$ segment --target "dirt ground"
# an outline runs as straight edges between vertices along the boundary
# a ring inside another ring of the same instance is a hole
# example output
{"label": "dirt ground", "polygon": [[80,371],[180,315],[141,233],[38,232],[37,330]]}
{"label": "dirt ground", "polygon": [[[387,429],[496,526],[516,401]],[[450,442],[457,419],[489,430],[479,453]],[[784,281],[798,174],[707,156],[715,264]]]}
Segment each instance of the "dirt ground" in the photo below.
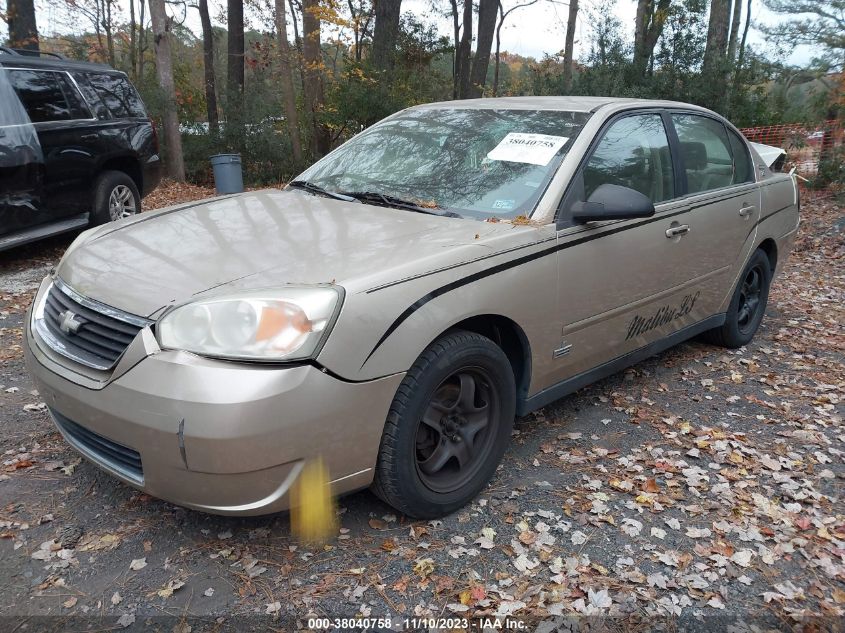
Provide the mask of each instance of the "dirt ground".
{"label": "dirt ground", "polygon": [[[845,206],[828,201],[805,205],[799,239],[782,275],[775,280],[767,315],[755,340],[746,348],[731,352],[692,340],[518,420],[511,447],[494,480],[471,506],[439,521],[417,522],[398,515],[367,491],[340,499],[339,534],[325,546],[311,549],[291,538],[287,514],[245,519],[216,517],[186,510],[141,494],[79,459],[53,427],[22,363],[22,321],[37,281],[54,265],[72,238],[59,238],[0,254],[0,631],[139,630],[176,631],[350,629],[363,622],[309,621],[309,617],[382,618],[372,628],[411,629],[481,627],[480,617],[511,616],[533,631],[611,628],[722,630],[843,630],[845,591]],[[165,187],[151,201],[155,206],[208,195],[207,189]]]}

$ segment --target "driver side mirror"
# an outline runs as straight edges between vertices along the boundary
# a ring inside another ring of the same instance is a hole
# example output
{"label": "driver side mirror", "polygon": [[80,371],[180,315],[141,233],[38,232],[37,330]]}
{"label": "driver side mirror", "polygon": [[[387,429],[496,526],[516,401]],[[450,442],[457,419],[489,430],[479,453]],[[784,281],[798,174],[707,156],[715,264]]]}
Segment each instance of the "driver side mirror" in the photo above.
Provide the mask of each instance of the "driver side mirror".
{"label": "driver side mirror", "polygon": [[599,186],[588,198],[586,202],[575,202],[572,207],[572,221],[582,223],[589,222],[652,217],[655,212],[654,204],[647,196],[633,189],[623,186],[605,183]]}

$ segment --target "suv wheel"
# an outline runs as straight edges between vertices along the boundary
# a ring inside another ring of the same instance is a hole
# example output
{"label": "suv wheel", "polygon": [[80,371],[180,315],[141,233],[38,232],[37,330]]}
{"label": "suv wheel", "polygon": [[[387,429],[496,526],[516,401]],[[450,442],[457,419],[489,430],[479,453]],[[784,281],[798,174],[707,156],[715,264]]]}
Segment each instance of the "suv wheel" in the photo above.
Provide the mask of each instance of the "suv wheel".
{"label": "suv wheel", "polygon": [[426,349],[414,364],[400,385],[389,412],[381,442],[373,489],[378,496],[407,515],[422,518],[438,517],[453,511],[468,503],[491,479],[509,442],[515,414],[515,383],[510,363],[504,353],[493,341],[476,333],[456,331],[442,337]]}
{"label": "suv wheel", "polygon": [[100,176],[95,187],[94,196],[93,224],[102,224],[134,215],[140,212],[141,200],[136,184],[126,173],[119,171],[105,171]]}
{"label": "suv wheel", "polygon": [[729,348],[738,348],[749,343],[755,334],[762,320],[766,307],[772,275],[771,266],[768,256],[758,248],[752,256],[741,276],[728,309],[725,324],[703,334],[706,340],[716,345]]}

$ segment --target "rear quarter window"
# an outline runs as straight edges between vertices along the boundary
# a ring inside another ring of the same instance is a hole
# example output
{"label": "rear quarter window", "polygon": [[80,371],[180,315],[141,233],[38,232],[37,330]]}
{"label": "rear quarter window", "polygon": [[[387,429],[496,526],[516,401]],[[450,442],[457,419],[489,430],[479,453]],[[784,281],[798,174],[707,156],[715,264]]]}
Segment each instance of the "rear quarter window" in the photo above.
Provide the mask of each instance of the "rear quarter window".
{"label": "rear quarter window", "polygon": [[87,78],[91,86],[108,109],[114,118],[148,118],[144,105],[135,89],[126,77],[119,74],[97,73],[87,73]]}
{"label": "rear quarter window", "polygon": [[746,143],[735,133],[729,129],[728,132],[733,156],[734,166],[734,174],[733,183],[738,184],[748,182],[752,182],[754,178],[752,161]]}

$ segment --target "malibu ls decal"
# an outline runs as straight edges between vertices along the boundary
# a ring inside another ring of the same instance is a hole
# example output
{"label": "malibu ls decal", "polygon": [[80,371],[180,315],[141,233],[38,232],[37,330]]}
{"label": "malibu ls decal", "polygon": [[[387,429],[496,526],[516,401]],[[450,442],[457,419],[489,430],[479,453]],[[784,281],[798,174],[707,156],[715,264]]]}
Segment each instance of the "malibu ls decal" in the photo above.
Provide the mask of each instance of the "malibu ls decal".
{"label": "malibu ls decal", "polygon": [[700,295],[700,291],[695,292],[697,293],[684,296],[679,306],[673,307],[669,305],[660,308],[657,312],[647,319],[639,315],[635,315],[629,326],[626,341],[658,327],[662,326],[676,319],[682,318],[691,312],[696,302]]}

